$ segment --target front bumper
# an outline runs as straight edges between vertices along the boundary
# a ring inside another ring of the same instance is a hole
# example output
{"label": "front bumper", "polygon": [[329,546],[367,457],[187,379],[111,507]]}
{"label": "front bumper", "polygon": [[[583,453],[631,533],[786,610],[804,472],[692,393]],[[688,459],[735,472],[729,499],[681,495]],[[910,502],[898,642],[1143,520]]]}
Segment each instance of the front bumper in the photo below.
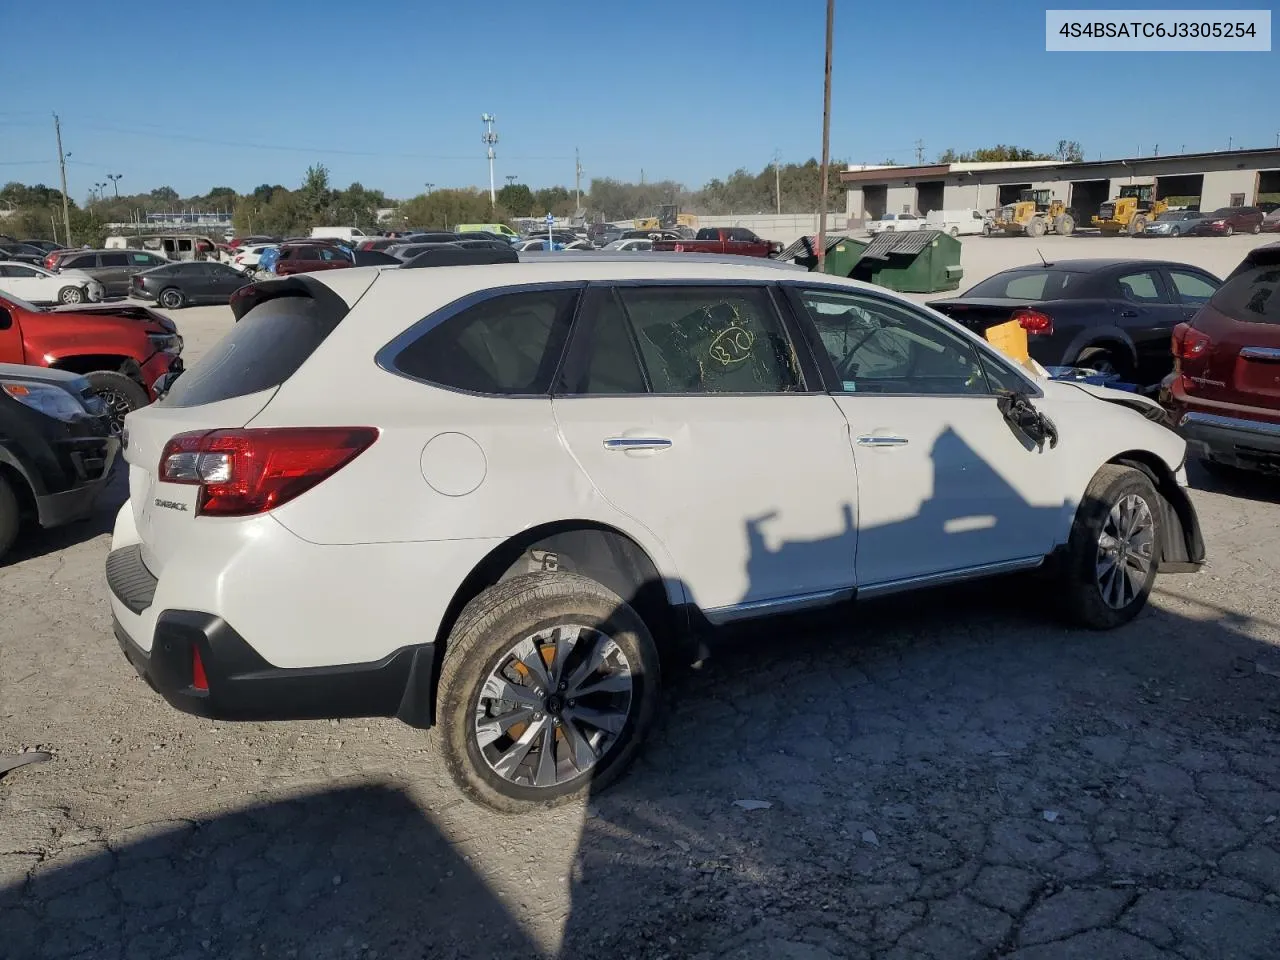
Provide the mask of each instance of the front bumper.
{"label": "front bumper", "polygon": [[94,460],[91,469],[96,472],[100,469],[98,476],[70,489],[56,493],[35,496],[38,521],[43,528],[57,527],[86,517],[90,514],[98,496],[109,480],[111,467],[119,447],[119,441],[112,439],[107,441],[107,453],[102,461]]}
{"label": "front bumper", "polygon": [[[174,707],[186,713],[218,720],[251,721],[376,717],[393,717],[421,729],[431,725],[436,660],[434,643],[403,647],[378,661],[322,667],[280,668],[267,663],[227,622],[212,614],[183,610],[166,610],[157,618],[152,648],[146,652],[128,634],[118,618],[113,618],[114,633],[122,651],[139,675]],[[135,604],[147,586],[140,558],[118,556],[137,547],[126,547],[108,557],[108,583],[119,600]],[[207,678],[203,688],[195,686],[195,652]]]}
{"label": "front bumper", "polygon": [[1177,430],[1186,440],[1194,456],[1252,470],[1280,473],[1280,424],[1197,411],[1187,411],[1178,418]]}

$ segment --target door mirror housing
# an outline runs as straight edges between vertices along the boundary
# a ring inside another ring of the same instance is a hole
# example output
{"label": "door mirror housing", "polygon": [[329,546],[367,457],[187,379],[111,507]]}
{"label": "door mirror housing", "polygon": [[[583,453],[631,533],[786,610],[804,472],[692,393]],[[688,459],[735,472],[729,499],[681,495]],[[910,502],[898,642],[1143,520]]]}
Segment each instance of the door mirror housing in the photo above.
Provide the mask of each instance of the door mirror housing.
{"label": "door mirror housing", "polygon": [[997,405],[1002,415],[1012,428],[1036,445],[1037,449],[1042,450],[1046,441],[1051,449],[1055,448],[1060,438],[1055,424],[1046,416],[1035,409],[1028,395],[1008,392],[1000,395],[997,400]]}

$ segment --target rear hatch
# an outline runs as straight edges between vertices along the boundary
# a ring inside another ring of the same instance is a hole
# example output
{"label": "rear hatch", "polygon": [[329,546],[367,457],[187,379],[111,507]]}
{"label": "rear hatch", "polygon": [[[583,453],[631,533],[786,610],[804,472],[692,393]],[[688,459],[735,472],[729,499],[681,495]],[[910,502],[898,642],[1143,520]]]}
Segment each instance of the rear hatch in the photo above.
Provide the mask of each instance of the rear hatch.
{"label": "rear hatch", "polygon": [[1253,250],[1190,322],[1188,330],[1175,332],[1175,352],[1183,389],[1189,399],[1235,407],[1224,414],[1280,423],[1280,243]]}
{"label": "rear hatch", "polygon": [[178,434],[244,427],[265,408],[280,386],[295,373],[336,327],[377,274],[370,270],[360,286],[343,283],[348,300],[312,277],[296,277],[243,287],[232,299],[237,325],[208,353],[179,377],[164,399],[130,414],[126,422],[125,458],[129,464],[131,508],[141,541],[143,562],[157,578],[194,523],[237,523],[233,518],[196,521],[198,486],[162,482],[157,475],[164,446]]}

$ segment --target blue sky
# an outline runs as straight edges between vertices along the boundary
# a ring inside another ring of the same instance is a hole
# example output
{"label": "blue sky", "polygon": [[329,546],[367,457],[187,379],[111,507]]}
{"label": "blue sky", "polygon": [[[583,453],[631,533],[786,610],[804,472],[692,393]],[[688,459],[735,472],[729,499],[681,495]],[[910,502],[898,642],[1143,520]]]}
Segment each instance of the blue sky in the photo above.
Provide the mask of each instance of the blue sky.
{"label": "blue sky", "polygon": [[[186,196],[222,184],[246,191],[263,182],[297,185],[308,163],[323,161],[339,186],[356,180],[399,197],[421,192],[426,181],[441,186],[488,185],[480,113],[498,116],[498,184],[510,173],[535,186],[573,182],[573,147],[580,148],[585,177],[676,179],[693,188],[742,166],[757,172],[778,152],[788,162],[820,154],[824,0],[644,0],[640,3],[387,0],[369,4],[314,0],[304,4],[34,2],[0,1],[0,36],[5,38],[4,98],[0,102],[0,180],[57,183],[51,113],[61,113],[71,193],[80,198],[108,172],[122,173],[124,191],[169,184]],[[914,161],[914,142],[924,140],[926,161],[945,148],[969,149],[1001,142],[1051,150],[1060,138],[1080,140],[1089,159],[1179,150],[1275,145],[1280,125],[1273,95],[1280,85],[1280,53],[1044,53],[1044,5],[1019,0],[878,2],[837,0],[832,105],[832,156],[857,162]]]}

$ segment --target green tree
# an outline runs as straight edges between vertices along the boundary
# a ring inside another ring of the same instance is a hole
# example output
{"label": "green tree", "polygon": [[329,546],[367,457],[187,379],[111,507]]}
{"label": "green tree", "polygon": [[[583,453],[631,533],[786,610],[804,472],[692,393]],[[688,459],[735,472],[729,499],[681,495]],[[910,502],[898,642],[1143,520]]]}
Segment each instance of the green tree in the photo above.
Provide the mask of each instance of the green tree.
{"label": "green tree", "polygon": [[180,199],[180,195],[172,187],[164,186],[150,190],[149,196],[157,205],[164,206],[172,206],[178,203]]}
{"label": "green tree", "polygon": [[447,229],[462,223],[475,222],[489,222],[492,214],[488,193],[474,188],[460,189],[440,189],[428,194],[421,194],[406,201],[399,207],[399,215],[410,228]]}
{"label": "green tree", "polygon": [[330,187],[329,172],[323,164],[315,164],[307,168],[302,184],[297,192],[298,202],[311,220],[317,225],[324,219],[333,199]]}
{"label": "green tree", "polygon": [[938,155],[938,163],[977,162],[1012,162],[1064,160],[1083,157],[1078,142],[1065,140],[1058,143],[1058,153],[1046,153],[1010,145],[998,144],[994,147],[977,149],[973,151],[959,152],[949,148]]}
{"label": "green tree", "polygon": [[513,216],[520,217],[536,216],[534,194],[527,185],[513,183],[505,186],[497,192],[498,204]]}
{"label": "green tree", "polygon": [[1084,158],[1084,154],[1081,146],[1078,141],[1070,140],[1060,140],[1057,147],[1056,155],[1059,160],[1066,162],[1082,162]]}

